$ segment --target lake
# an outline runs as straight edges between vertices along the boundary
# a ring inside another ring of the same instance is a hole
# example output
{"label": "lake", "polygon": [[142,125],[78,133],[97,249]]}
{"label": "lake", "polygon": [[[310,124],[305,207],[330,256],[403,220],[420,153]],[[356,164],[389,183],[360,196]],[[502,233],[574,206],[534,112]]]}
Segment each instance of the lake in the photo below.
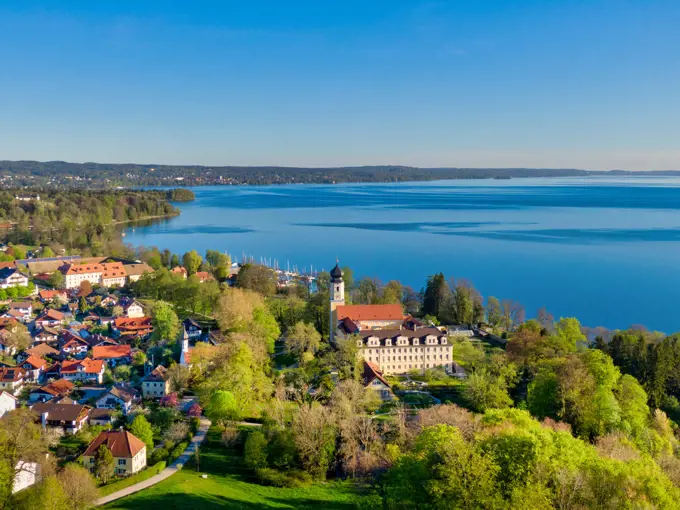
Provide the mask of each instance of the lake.
{"label": "lake", "polygon": [[127,243],[165,248],[180,254],[189,250],[216,249],[229,252],[235,260],[247,256],[277,260],[280,267],[330,269],[338,257],[342,265],[352,266],[356,279],[364,275],[384,280],[396,279],[419,290],[434,272],[469,280],[483,295],[516,300],[525,306],[528,316],[534,316],[539,307],[546,306],[555,317],[576,316],[586,325],[621,329],[636,323],[667,332],[680,330],[680,315],[675,309],[680,292],[680,178],[620,177],[582,177],[545,179],[475,180],[373,184],[196,187],[196,201],[177,204],[182,212],[179,217],[127,231]]}

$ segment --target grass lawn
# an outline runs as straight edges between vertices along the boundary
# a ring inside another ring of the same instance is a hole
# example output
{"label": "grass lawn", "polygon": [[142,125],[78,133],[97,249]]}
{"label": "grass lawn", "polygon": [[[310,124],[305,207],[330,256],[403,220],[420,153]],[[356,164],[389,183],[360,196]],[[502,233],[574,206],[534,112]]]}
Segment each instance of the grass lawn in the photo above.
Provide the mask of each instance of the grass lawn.
{"label": "grass lawn", "polygon": [[211,428],[207,443],[200,449],[200,472],[208,474],[208,478],[203,480],[192,462],[188,464],[185,469],[156,485],[132,495],[106,505],[105,509],[132,510],[153,509],[157,510],[222,509],[252,509],[267,508],[350,509],[355,508],[357,503],[368,496],[357,493],[351,484],[336,482],[319,483],[305,488],[278,488],[259,485],[243,465],[240,454],[221,445],[219,441],[219,432]]}

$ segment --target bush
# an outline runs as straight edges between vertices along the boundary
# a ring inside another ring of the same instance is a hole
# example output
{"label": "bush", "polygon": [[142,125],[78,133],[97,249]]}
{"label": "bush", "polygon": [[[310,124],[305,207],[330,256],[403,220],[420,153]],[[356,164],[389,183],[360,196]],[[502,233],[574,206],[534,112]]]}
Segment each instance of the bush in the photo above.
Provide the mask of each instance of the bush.
{"label": "bush", "polygon": [[304,472],[295,470],[291,471],[287,474],[271,468],[261,468],[256,470],[256,475],[260,484],[284,488],[301,488],[308,485],[313,481],[310,475]]}
{"label": "bush", "polygon": [[244,454],[245,463],[250,468],[256,470],[267,467],[267,451],[268,441],[262,432],[258,431],[253,431],[248,436],[245,443]]}
{"label": "bush", "polygon": [[166,439],[163,444],[163,448],[167,450],[168,451],[172,451],[176,445],[177,444],[173,441],[169,439]]}
{"label": "bush", "polygon": [[166,448],[160,448],[153,451],[150,457],[150,465],[155,465],[160,462],[164,461],[168,458],[169,452]]}
{"label": "bush", "polygon": [[182,455],[182,454],[186,449],[188,446],[188,442],[182,442],[177,445],[171,452],[168,459],[168,462],[173,462]]}
{"label": "bush", "polygon": [[194,435],[196,434],[199,428],[200,424],[200,418],[196,417],[193,417],[190,421],[190,426],[191,434]]}

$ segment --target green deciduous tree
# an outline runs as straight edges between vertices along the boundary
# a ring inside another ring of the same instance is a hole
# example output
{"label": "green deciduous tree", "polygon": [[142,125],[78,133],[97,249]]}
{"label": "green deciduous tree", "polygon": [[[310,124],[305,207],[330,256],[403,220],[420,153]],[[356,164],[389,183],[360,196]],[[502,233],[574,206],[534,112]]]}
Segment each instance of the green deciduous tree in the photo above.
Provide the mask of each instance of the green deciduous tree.
{"label": "green deciduous tree", "polygon": [[147,448],[147,454],[151,453],[154,445],[153,440],[153,430],[150,423],[144,415],[137,415],[130,426],[130,432],[143,442],[144,442]]}
{"label": "green deciduous tree", "polygon": [[189,276],[194,274],[198,271],[200,266],[202,262],[202,258],[195,249],[185,253],[182,260],[183,266],[186,269]]}
{"label": "green deciduous tree", "polygon": [[96,452],[95,457],[94,469],[96,477],[100,479],[103,483],[107,483],[114,474],[114,458],[110,450],[106,446],[102,444]]}
{"label": "green deciduous tree", "polygon": [[153,337],[156,342],[160,342],[167,341],[172,342],[176,340],[179,332],[179,320],[173,308],[169,303],[163,301],[159,301],[154,304],[152,313]]}

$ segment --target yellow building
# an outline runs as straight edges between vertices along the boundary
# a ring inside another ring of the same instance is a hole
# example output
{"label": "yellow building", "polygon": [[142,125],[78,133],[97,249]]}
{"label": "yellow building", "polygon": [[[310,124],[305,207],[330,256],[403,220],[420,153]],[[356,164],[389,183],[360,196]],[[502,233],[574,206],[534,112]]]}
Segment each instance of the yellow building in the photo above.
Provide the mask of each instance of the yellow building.
{"label": "yellow building", "polygon": [[99,448],[103,445],[111,452],[114,458],[114,473],[119,476],[129,476],[145,468],[147,463],[146,454],[146,445],[139,439],[128,431],[122,430],[108,431],[101,432],[89,446],[82,458],[84,466],[94,472],[96,454]]}

